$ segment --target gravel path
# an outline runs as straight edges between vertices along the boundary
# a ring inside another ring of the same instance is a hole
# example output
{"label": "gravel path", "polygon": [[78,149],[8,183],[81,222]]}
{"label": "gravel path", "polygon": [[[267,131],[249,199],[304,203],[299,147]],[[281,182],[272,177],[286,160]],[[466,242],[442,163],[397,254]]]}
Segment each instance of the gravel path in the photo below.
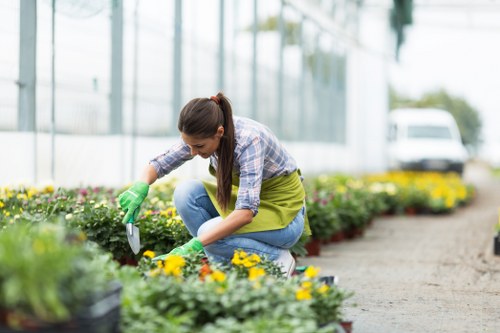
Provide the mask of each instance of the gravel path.
{"label": "gravel path", "polygon": [[321,267],[321,275],[339,275],[340,287],[356,292],[349,302],[358,304],[354,307],[349,306],[345,308],[346,319],[353,320],[353,333],[426,332],[500,332],[500,256],[493,255],[493,226],[498,219],[498,208],[500,204],[500,180],[492,178],[486,168],[477,163],[467,167],[464,180],[477,186],[478,194],[474,202],[450,215],[440,216],[398,216],[377,218],[362,238],[322,247],[320,256],[299,259],[299,265],[315,265]]}

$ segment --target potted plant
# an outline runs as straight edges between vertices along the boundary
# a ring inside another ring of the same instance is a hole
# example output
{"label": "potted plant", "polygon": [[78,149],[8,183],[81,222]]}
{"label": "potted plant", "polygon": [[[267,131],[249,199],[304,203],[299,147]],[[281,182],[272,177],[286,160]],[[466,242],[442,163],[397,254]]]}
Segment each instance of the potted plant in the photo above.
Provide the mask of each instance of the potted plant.
{"label": "potted plant", "polygon": [[25,331],[36,332],[115,332],[119,323],[121,285],[115,281],[112,273],[114,268],[112,258],[102,252],[95,244],[87,243],[82,233],[78,231],[69,231],[61,225],[53,223],[17,223],[6,228],[0,232],[0,302],[0,332],[21,332]]}

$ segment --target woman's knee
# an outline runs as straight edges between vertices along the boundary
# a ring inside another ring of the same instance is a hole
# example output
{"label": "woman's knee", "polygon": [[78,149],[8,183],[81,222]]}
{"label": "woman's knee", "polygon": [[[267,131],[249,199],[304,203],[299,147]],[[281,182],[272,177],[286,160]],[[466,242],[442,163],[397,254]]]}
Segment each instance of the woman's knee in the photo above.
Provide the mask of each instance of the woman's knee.
{"label": "woman's knee", "polygon": [[220,217],[216,217],[209,220],[204,223],[199,227],[197,235],[198,237],[207,232],[215,228],[217,225],[221,223],[223,219],[219,216]]}

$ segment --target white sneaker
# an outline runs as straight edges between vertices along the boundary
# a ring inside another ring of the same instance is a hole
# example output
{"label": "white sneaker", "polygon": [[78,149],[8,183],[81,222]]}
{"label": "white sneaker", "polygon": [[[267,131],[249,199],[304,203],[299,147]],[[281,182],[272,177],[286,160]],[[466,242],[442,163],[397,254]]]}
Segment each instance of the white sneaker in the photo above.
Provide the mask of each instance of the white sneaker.
{"label": "white sneaker", "polygon": [[289,250],[283,249],[282,249],[278,257],[275,261],[276,264],[280,267],[283,274],[287,278],[291,276],[295,269],[296,265],[295,259],[294,259]]}

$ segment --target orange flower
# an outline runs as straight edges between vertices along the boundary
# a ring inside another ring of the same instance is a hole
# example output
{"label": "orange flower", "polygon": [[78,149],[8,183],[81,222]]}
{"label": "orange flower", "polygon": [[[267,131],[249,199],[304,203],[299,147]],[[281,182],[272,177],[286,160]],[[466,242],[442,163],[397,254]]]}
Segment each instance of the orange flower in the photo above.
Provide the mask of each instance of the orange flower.
{"label": "orange flower", "polygon": [[212,273],[212,269],[210,267],[206,262],[200,269],[199,274],[199,278],[203,281],[204,281],[206,276],[211,274]]}

